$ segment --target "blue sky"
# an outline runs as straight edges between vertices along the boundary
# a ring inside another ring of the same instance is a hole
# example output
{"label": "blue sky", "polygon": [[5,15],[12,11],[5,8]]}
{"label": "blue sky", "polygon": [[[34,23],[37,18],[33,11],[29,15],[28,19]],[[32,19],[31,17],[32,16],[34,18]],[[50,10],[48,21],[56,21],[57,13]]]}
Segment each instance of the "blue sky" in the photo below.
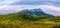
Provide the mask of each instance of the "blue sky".
{"label": "blue sky", "polygon": [[[46,13],[53,14],[53,15],[59,15],[60,14],[60,0],[0,0],[0,13],[12,13],[12,12],[18,12],[19,10],[22,10],[23,8],[29,8],[30,10],[31,8],[40,8],[45,11]],[[55,12],[57,12],[55,13]],[[56,14],[57,13],[57,14]]]}

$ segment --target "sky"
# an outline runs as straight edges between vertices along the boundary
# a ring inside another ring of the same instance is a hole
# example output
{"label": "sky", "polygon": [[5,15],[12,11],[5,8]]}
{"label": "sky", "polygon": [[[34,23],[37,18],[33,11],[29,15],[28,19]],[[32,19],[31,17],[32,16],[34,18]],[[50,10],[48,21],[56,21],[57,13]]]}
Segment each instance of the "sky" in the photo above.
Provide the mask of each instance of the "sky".
{"label": "sky", "polygon": [[29,9],[36,8],[40,8],[46,13],[54,15],[58,15],[59,17],[60,13],[60,0],[0,0],[0,13],[11,13],[20,11],[27,8]]}

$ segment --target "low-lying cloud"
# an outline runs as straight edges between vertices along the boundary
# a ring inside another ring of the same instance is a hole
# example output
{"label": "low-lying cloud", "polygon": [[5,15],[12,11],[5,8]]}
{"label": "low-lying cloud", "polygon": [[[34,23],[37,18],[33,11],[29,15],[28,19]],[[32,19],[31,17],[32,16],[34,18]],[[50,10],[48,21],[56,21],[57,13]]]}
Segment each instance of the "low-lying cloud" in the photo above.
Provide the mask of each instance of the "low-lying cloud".
{"label": "low-lying cloud", "polygon": [[43,11],[49,14],[55,15],[56,16],[60,16],[60,7],[53,6],[45,5],[40,5],[39,7],[43,10],[45,10]]}

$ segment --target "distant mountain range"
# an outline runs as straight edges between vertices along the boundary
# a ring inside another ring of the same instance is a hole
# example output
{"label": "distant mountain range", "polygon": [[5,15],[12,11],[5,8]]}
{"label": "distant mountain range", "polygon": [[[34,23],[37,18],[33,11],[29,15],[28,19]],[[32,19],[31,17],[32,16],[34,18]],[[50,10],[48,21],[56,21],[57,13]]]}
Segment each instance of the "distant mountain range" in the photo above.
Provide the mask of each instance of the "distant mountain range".
{"label": "distant mountain range", "polygon": [[47,17],[49,17],[54,16],[49,14],[48,14],[43,11],[39,8],[37,9],[30,9],[32,10],[28,9],[25,9],[17,13],[27,14],[35,16]]}

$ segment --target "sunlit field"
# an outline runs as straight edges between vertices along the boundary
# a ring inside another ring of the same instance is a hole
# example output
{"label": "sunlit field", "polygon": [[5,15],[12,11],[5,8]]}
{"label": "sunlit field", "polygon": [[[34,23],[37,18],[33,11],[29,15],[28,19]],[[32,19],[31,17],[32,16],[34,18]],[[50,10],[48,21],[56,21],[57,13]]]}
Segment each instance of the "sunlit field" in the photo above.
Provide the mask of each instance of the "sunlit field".
{"label": "sunlit field", "polygon": [[7,15],[1,15],[0,18],[0,28],[60,28],[60,23],[59,19],[60,19],[59,17],[37,17],[24,14],[9,14]]}
{"label": "sunlit field", "polygon": [[60,24],[60,23],[56,23],[51,21],[36,21],[34,22],[30,21],[32,22],[28,21],[17,21],[19,20],[15,21],[7,20],[3,20],[1,21],[0,22],[0,28],[53,28],[55,26],[59,26]]}

